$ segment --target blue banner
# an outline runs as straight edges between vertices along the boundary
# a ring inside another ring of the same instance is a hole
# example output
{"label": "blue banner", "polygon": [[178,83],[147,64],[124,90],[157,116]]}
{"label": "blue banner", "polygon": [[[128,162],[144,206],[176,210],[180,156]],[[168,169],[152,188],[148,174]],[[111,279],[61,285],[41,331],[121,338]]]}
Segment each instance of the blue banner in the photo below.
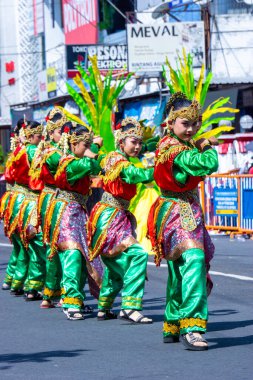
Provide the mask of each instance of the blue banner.
{"label": "blue banner", "polygon": [[213,198],[214,206],[214,215],[217,216],[229,216],[233,217],[238,215],[238,192],[236,188],[221,188],[215,187],[214,190],[213,194],[214,200]]}

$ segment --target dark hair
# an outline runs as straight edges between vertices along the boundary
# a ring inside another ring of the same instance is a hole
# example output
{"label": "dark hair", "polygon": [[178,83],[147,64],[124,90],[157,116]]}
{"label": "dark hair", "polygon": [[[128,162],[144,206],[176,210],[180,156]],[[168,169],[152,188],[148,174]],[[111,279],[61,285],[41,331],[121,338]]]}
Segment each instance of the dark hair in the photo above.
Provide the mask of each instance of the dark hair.
{"label": "dark hair", "polygon": [[32,121],[28,123],[30,129],[32,129],[36,128],[40,125],[42,125],[38,122],[36,121]]}
{"label": "dark hair", "polygon": [[[19,132],[21,129],[24,123],[24,118],[20,118],[17,122],[17,124],[14,128],[13,131],[15,134],[19,134]],[[26,121],[29,125],[30,122],[26,120]]]}
{"label": "dark hair", "polygon": [[61,133],[64,133],[65,126],[69,128],[69,133],[70,135],[74,133],[78,136],[84,134],[82,133],[87,133],[89,132],[88,128],[80,124],[76,124],[74,127],[71,121],[67,121],[61,128]]}
{"label": "dark hair", "polygon": [[123,132],[128,131],[130,129],[136,128],[135,127],[135,125],[131,123],[129,123],[125,126],[122,126],[121,128]]}
{"label": "dark hair", "polygon": [[[54,123],[61,119],[62,119],[63,116],[61,112],[56,112],[52,118],[50,118],[50,122]],[[50,110],[47,115],[47,117],[49,117],[51,112]]]}
{"label": "dark hair", "polygon": [[175,95],[173,94],[168,102],[167,102],[164,114],[165,114],[164,117],[167,117],[169,114],[172,107],[173,105],[174,110],[178,110],[184,107],[189,107],[192,103],[192,101],[186,98],[187,97],[183,94],[177,95],[177,97],[173,96]]}

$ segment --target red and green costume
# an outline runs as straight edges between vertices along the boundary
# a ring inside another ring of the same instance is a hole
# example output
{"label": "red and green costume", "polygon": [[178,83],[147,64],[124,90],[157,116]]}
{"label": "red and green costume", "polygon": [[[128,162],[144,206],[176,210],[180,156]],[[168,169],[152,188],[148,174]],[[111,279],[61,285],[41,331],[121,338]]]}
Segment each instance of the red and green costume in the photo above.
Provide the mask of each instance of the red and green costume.
{"label": "red and green costume", "polygon": [[168,262],[169,274],[167,288],[167,297],[163,336],[175,336],[192,331],[205,332],[208,315],[206,277],[209,267],[209,263],[213,256],[214,248],[210,238],[205,228],[202,211],[199,201],[197,187],[199,182],[203,180],[205,175],[209,175],[217,170],[218,160],[216,150],[208,149],[202,153],[190,143],[181,141],[171,133],[160,141],[156,154],[154,177],[161,191],[161,195],[151,208],[148,223],[148,230],[155,254],[155,261],[158,266],[164,257]]}
{"label": "red and green costume", "polygon": [[[2,197],[0,203],[0,217],[3,221],[5,234],[10,237],[9,231],[9,227],[11,215],[11,199],[15,192],[15,184],[13,163],[15,158],[14,153],[15,152],[11,152],[6,163],[5,173],[4,175],[5,177],[7,190]],[[6,284],[11,285],[15,272],[18,256],[20,252],[24,249],[22,245],[15,234],[13,234],[12,237],[13,248],[11,254],[6,271],[4,282]]]}
{"label": "red and green costume", "polygon": [[11,239],[16,236],[19,242],[24,248],[20,253],[18,257],[15,273],[12,284],[12,290],[21,289],[26,281],[26,291],[42,290],[44,284],[45,270],[45,252],[42,239],[42,234],[39,230],[38,224],[37,207],[38,197],[43,185],[40,181],[33,181],[29,174],[30,166],[37,148],[35,145],[27,144],[28,145],[18,147],[14,153],[15,157],[13,164],[14,168],[15,190],[10,202],[9,209],[10,220],[8,234]]}
{"label": "red and green costume", "polygon": [[39,163],[39,167],[35,167],[32,177],[40,179],[44,185],[43,189],[40,194],[38,200],[38,214],[43,236],[43,241],[46,251],[46,274],[43,298],[48,300],[61,296],[61,287],[62,271],[58,255],[56,255],[49,260],[50,252],[51,253],[49,232],[50,228],[50,221],[48,218],[46,224],[46,216],[56,193],[56,185],[54,177],[60,160],[62,156],[62,153],[55,142],[50,142],[45,147],[42,153],[42,158]]}
{"label": "red and green costume", "polygon": [[103,177],[103,188],[104,192],[101,200],[93,209],[90,216],[88,227],[88,234],[90,254],[91,261],[100,255],[106,267],[100,292],[98,309],[107,310],[111,309],[115,298],[120,291],[122,292],[122,309],[132,309],[141,310],[144,290],[147,262],[148,256],[136,239],[135,231],[136,225],[135,217],[128,210],[130,201],[136,194],[136,185],[139,183],[147,183],[153,181],[153,169],[143,169],[135,167],[121,151],[115,151],[110,153],[101,161],[101,165],[104,169],[105,173]]}
{"label": "red and green costume", "polygon": [[66,157],[62,157],[56,172],[55,179],[55,183],[58,189],[55,197],[51,203],[45,220],[45,224],[50,224],[50,229],[49,233],[51,245],[51,251],[50,258],[58,253],[60,259],[63,275],[64,296],[63,301],[63,308],[81,308],[85,297],[83,289],[88,276],[90,288],[93,295],[99,293],[100,279],[102,272],[102,267],[98,258],[93,265],[89,264],[86,230],[87,217],[86,206],[86,202],[90,192],[91,174],[96,175],[100,172],[100,167],[96,160],[91,159],[87,157],[78,158],[73,155],[69,155]]}

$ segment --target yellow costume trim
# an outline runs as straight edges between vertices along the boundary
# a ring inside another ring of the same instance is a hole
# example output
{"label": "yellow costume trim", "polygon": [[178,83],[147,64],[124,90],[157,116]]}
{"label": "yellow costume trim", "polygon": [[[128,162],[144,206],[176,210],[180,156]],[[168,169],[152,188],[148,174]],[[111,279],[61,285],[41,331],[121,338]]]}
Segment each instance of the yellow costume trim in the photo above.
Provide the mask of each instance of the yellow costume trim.
{"label": "yellow costume trim", "polygon": [[68,156],[63,158],[62,158],[59,163],[55,176],[55,179],[57,179],[64,171],[66,167],[71,161],[79,159],[73,156]]}
{"label": "yellow costume trim", "polygon": [[[51,249],[49,257],[49,259],[53,257],[57,252],[57,244],[60,231],[60,224],[62,217],[63,213],[65,210],[67,206],[67,203],[65,203],[62,201],[61,200],[61,205],[57,218],[56,224],[54,229],[52,238],[51,243]],[[53,215],[54,208],[57,203],[58,202],[54,200],[50,206],[49,214],[52,215]],[[51,221],[51,219],[48,220]]]}
{"label": "yellow costume trim", "polygon": [[[106,227],[102,233],[101,233],[96,242],[94,248],[89,250],[89,260],[91,261],[99,255],[102,247],[105,241],[107,236],[107,232],[108,226],[110,226],[111,221],[112,221],[118,212],[118,209],[115,209],[109,219],[107,225],[107,229]],[[105,208],[104,206],[99,209],[97,213],[99,213],[99,215],[96,219],[97,221],[102,212],[107,206],[105,204]],[[93,224],[93,231],[95,227],[95,224]]]}
{"label": "yellow costume trim", "polygon": [[125,157],[116,152],[111,152],[102,160],[101,161],[101,167],[106,170],[105,171],[105,175],[101,176],[103,180],[103,182],[107,185],[108,181],[113,181],[117,179],[120,175],[122,169],[127,167],[131,165],[131,163],[125,159]]}
{"label": "yellow costume trim", "polygon": [[67,304],[82,306],[83,302],[83,301],[77,298],[71,297],[65,297],[64,300],[65,301],[62,303]]}
{"label": "yellow costume trim", "polygon": [[44,290],[43,294],[45,295],[43,296],[52,297],[56,297],[61,295],[61,291],[60,289],[56,290],[52,290],[47,287],[45,287]]}
{"label": "yellow costume trim", "polygon": [[195,326],[200,327],[205,329],[207,325],[207,321],[199,318],[187,318],[180,320],[180,329],[188,328],[189,327],[193,327]]}
{"label": "yellow costume trim", "polygon": [[180,327],[178,325],[166,322],[164,322],[163,327],[163,332],[165,333],[169,333],[173,335],[175,335],[179,334],[180,330]]}
{"label": "yellow costume trim", "polygon": [[165,150],[160,151],[156,159],[155,160],[156,164],[163,164],[169,160],[171,156],[172,155],[176,155],[186,150],[190,150],[190,148],[186,146],[179,145],[177,146],[172,146]]}
{"label": "yellow costume trim", "polygon": [[25,147],[21,147],[23,148],[20,150],[16,156],[14,156],[13,161],[14,163],[14,161],[18,161],[24,153],[25,154],[26,154],[26,150]]}
{"label": "yellow costume trim", "polygon": [[0,219],[2,219],[6,210],[8,206],[8,202],[6,206],[7,199],[10,197],[11,192],[10,191],[6,191],[3,195],[1,199],[0,206]]}

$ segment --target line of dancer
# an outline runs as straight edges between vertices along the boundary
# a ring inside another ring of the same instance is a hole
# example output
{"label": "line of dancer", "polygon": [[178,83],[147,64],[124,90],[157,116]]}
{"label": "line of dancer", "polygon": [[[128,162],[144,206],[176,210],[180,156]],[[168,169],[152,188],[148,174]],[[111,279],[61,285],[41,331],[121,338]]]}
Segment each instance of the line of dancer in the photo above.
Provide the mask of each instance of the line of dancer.
{"label": "line of dancer", "polygon": [[[208,350],[208,342],[201,336],[205,333],[208,318],[207,297],[212,287],[209,270],[214,248],[205,226],[197,191],[198,185],[205,176],[217,171],[218,164],[217,151],[211,147],[217,144],[216,138],[193,141],[193,137],[201,126],[201,108],[197,100],[188,100],[183,93],[174,93],[167,104],[163,133],[157,144],[153,166],[147,168],[137,167],[132,159],[138,157],[149,145],[143,144],[143,125],[133,117],[124,118],[114,129],[114,134],[116,150],[105,155],[100,152],[104,141],[99,137],[94,137],[89,126],[83,122],[77,123],[70,120],[60,108],[54,107],[46,117],[46,127],[35,121],[19,120],[11,136],[11,152],[6,164],[5,177],[7,189],[1,199],[0,214],[6,235],[11,240],[13,247],[2,288],[15,296],[23,296],[27,302],[39,300],[41,309],[61,308],[69,320],[83,320],[86,313],[93,313],[92,308],[85,304],[84,285],[88,282],[90,294],[98,300],[97,320],[104,321],[119,318],[138,324],[151,324],[153,319],[142,315],[142,303],[147,273],[148,253],[136,239],[136,219],[129,209],[130,203],[137,193],[137,184],[149,184],[154,180],[161,190],[154,204],[150,204],[150,210],[147,222],[148,233],[155,255],[155,262],[158,267],[162,259],[168,260],[167,298],[164,318],[163,343],[175,343],[181,341],[188,350]],[[103,193],[99,202],[94,203],[89,216],[87,210],[87,201],[91,194],[91,178],[100,175]],[[120,292],[122,300],[120,310],[117,315],[113,310],[113,302]]]}

